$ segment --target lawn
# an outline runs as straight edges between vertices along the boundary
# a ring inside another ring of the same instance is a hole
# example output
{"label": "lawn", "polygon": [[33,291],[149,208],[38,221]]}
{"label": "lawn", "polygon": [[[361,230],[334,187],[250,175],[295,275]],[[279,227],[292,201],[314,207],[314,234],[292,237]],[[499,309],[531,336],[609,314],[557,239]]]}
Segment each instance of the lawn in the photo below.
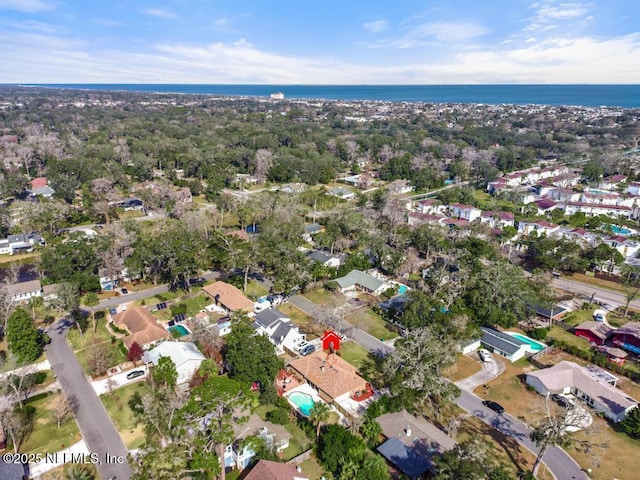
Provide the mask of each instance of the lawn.
{"label": "lawn", "polygon": [[305,477],[309,478],[309,480],[320,480],[325,473],[323,468],[319,464],[314,457],[312,457],[299,464]]}
{"label": "lawn", "polygon": [[316,335],[322,335],[324,329],[319,325],[308,315],[302,311],[288,303],[277,306],[277,309],[289,316],[292,322],[302,328],[306,333],[310,333]]}
{"label": "lawn", "polygon": [[590,342],[582,337],[579,337],[570,332],[563,329],[563,328],[556,326],[552,326],[547,336],[553,340],[565,342],[566,344],[575,346],[580,349],[586,351],[591,350]]}
{"label": "lawn", "polygon": [[94,338],[98,342],[110,341],[112,334],[106,329],[106,317],[102,316],[102,318],[96,315],[97,328],[95,334],[92,329],[92,321],[90,316],[88,317],[86,326],[81,326],[85,331],[81,334],[78,330],[77,326],[75,325],[70,328],[67,335],[67,340],[73,351],[77,352],[85,348],[93,342]]}
{"label": "lawn", "polygon": [[265,286],[254,280],[249,280],[247,284],[247,290],[245,295],[251,299],[256,300],[260,297],[265,296],[269,294],[269,290]]}
{"label": "lawn", "polygon": [[346,319],[352,325],[365,331],[376,338],[383,340],[388,340],[398,336],[397,332],[390,330],[382,317],[368,308],[361,308],[348,315]]}
{"label": "lawn", "polygon": [[445,371],[445,375],[450,381],[455,382],[471,376],[481,370],[481,366],[479,361],[473,359],[470,355],[474,355],[477,359],[477,353],[475,352],[469,355],[460,355],[455,365]]}
{"label": "lawn", "polygon": [[332,307],[339,306],[345,303],[347,300],[342,294],[338,293],[330,292],[323,289],[313,290],[314,291],[305,292],[303,296],[312,302],[319,305],[324,305]]}
{"label": "lawn", "polygon": [[59,429],[53,411],[53,403],[62,393],[45,393],[31,398],[25,402],[25,405],[30,405],[36,408],[33,430],[21,447],[20,451],[23,453],[51,453],[59,451],[78,442],[81,438],[76,422],[72,417],[66,419]]}
{"label": "lawn", "polygon": [[146,382],[138,382],[115,390],[113,392],[102,395],[101,399],[106,409],[121,437],[128,448],[132,449],[141,447],[144,443],[144,434],[142,425],[137,425],[133,412],[127,404],[136,391],[143,395],[150,392],[150,388]]}
{"label": "lawn", "polygon": [[341,342],[338,354],[341,357],[349,363],[360,370],[363,370],[367,365],[371,363],[368,350],[354,342],[349,341],[347,342]]}
{"label": "lawn", "polygon": [[40,257],[40,252],[35,251],[35,252],[14,255],[4,254],[0,255],[0,264],[14,263],[19,264],[24,264],[33,262],[36,258]]}
{"label": "lawn", "polygon": [[283,457],[285,461],[295,457],[312,447],[312,441],[299,426],[293,423],[289,423],[283,427],[292,435],[289,446],[283,452]]}
{"label": "lawn", "polygon": [[[107,344],[108,347],[111,353],[111,366],[118,365],[126,361],[126,351],[122,349],[124,348],[120,340],[112,343],[111,338],[104,340],[97,340],[102,344]],[[91,340],[91,334],[85,334],[89,339],[86,346],[80,350],[76,350],[76,356],[84,372],[88,375],[90,375],[88,364],[88,359],[91,352],[92,345]]]}

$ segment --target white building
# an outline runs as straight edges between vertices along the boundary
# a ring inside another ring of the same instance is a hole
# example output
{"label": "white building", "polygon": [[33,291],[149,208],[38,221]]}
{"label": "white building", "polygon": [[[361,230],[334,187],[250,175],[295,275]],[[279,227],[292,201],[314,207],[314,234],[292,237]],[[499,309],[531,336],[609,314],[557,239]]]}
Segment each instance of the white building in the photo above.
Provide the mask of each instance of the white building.
{"label": "white building", "polygon": [[299,327],[292,323],[287,316],[275,308],[270,308],[255,315],[253,326],[258,333],[268,336],[271,343],[275,346],[277,355],[281,355],[287,350],[294,352],[297,346],[306,340],[306,335],[299,331]]}
{"label": "white building", "polygon": [[543,235],[543,234],[548,236],[553,234],[559,232],[560,226],[544,220],[531,221],[533,222],[520,221],[518,224],[518,233],[522,235],[529,235],[535,232],[538,235]]}
{"label": "white building", "polygon": [[198,349],[194,343],[188,342],[166,341],[161,343],[156,347],[144,353],[142,360],[147,364],[151,364],[156,367],[161,357],[169,357],[175,365],[178,375],[177,383],[180,384],[188,383],[201,364],[206,358]]}
{"label": "white building", "polygon": [[480,218],[482,214],[481,210],[472,206],[461,204],[453,204],[449,206],[450,217],[458,219],[463,219],[471,222],[475,220]]}
{"label": "white building", "polygon": [[39,280],[33,280],[29,281],[6,285],[9,295],[14,303],[18,304],[27,302],[32,298],[37,297],[41,297],[43,293],[43,289]]}
{"label": "white building", "polygon": [[614,422],[622,421],[630,410],[637,407],[638,402],[629,395],[615,387],[616,377],[601,369],[591,370],[569,361],[562,361],[554,366],[526,374],[526,383],[532,387],[540,394],[546,396],[552,394],[572,394]]}
{"label": "white building", "polygon": [[565,215],[570,216],[576,213],[582,212],[587,216],[596,216],[601,215],[617,217],[622,216],[626,218],[630,217],[632,213],[632,209],[633,208],[621,205],[605,205],[581,202],[570,202],[565,205]]}

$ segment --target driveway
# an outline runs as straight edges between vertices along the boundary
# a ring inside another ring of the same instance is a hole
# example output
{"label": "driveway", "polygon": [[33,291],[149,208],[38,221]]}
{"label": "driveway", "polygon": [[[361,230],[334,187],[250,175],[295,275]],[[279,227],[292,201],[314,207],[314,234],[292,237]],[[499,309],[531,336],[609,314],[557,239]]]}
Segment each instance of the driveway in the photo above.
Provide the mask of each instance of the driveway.
{"label": "driveway", "polygon": [[[473,375],[464,379],[455,382],[455,385],[461,389],[472,393],[474,389],[481,385],[488,383],[502,373],[505,368],[505,364],[500,360],[492,357],[489,361],[484,362],[480,362],[482,367],[480,371]],[[475,352],[473,355],[477,355]]]}
{"label": "driveway", "polygon": [[[110,379],[112,383],[111,389],[114,390],[136,382],[146,380],[148,371],[146,366],[140,366],[124,371],[103,379],[97,380],[92,382],[92,387],[98,396],[108,392],[110,388],[109,383]],[[128,379],[127,376],[131,371],[143,371],[145,375],[132,379]]]}
{"label": "driveway", "polygon": [[101,462],[96,465],[100,478],[105,479],[117,478],[119,480],[127,480],[131,478],[132,472],[127,459],[128,450],[122,441],[103,405],[83,371],[75,355],[66,341],[66,334],[70,325],[65,319],[61,319],[48,329],[48,333],[51,338],[51,342],[46,349],[48,358],[62,388],[67,396],[74,396],[78,401],[78,408],[75,415],[80,431],[89,451],[97,454]]}

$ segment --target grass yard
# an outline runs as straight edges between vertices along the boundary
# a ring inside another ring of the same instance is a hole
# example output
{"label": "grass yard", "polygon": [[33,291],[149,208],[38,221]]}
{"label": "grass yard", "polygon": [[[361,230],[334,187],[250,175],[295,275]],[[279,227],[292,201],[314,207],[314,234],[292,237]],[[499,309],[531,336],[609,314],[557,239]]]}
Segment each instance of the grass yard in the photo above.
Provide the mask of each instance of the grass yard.
{"label": "grass yard", "polygon": [[316,323],[310,316],[292,305],[288,303],[277,305],[277,309],[289,316],[292,322],[302,328],[306,333],[310,333],[316,335],[322,335],[324,329]]}
{"label": "grass yard", "polygon": [[268,295],[270,291],[266,287],[255,280],[249,280],[247,284],[247,290],[245,295],[251,299],[256,300],[260,297]]}
{"label": "grass yard", "polygon": [[10,263],[23,264],[30,263],[35,259],[40,257],[40,253],[36,251],[33,252],[22,254],[13,255],[5,254],[0,255],[0,264],[12,264]]}
{"label": "grass yard", "polygon": [[81,438],[77,425],[73,417],[66,418],[59,429],[53,411],[54,402],[63,394],[59,393],[45,393],[31,398],[25,402],[25,405],[30,405],[36,408],[32,433],[25,440],[20,449],[20,453],[51,453],[59,451],[78,442]]}
{"label": "grass yard", "polygon": [[302,469],[302,473],[310,480],[320,480],[325,473],[323,469],[314,457],[312,457],[300,464]]}
{"label": "grass yard", "polygon": [[568,313],[561,318],[564,322],[572,326],[575,326],[587,321],[591,321],[594,319],[593,314],[596,308],[595,305],[585,309],[578,309]]}
{"label": "grass yard", "polygon": [[288,423],[283,427],[292,435],[289,446],[283,452],[283,457],[285,461],[295,457],[298,455],[311,448],[313,442],[300,427],[293,423]]}
{"label": "grass yard", "polygon": [[323,289],[319,289],[304,293],[303,297],[305,297],[312,302],[321,305],[331,306],[332,307],[339,306],[345,303],[347,300],[342,294],[338,293],[330,292]]}
{"label": "grass yard", "polygon": [[105,326],[107,321],[104,316],[101,318],[96,317],[97,328],[95,333],[93,333],[91,316],[87,317],[87,324],[82,335],[78,330],[77,326],[72,326],[69,330],[67,336],[67,340],[73,351],[76,352],[80,351],[92,343],[94,339],[98,342],[110,341],[112,336]]}
{"label": "grass yard", "polygon": [[579,337],[568,331],[567,331],[560,327],[556,326],[552,326],[547,336],[552,339],[557,341],[561,341],[574,346],[582,350],[587,351],[591,349],[590,342],[582,337]]}
{"label": "grass yard", "polygon": [[475,356],[477,359],[477,353],[475,352],[468,355],[460,355],[455,365],[445,371],[445,375],[450,381],[455,382],[471,376],[480,371],[481,367],[479,360],[477,361],[470,357]]}
{"label": "grass yard", "polygon": [[127,404],[136,391],[143,395],[150,392],[150,388],[146,382],[137,382],[102,395],[101,399],[108,413],[117,429],[127,448],[132,449],[141,447],[144,443],[144,433],[142,425],[137,425],[133,412]]}
{"label": "grass yard", "polygon": [[394,331],[389,329],[382,317],[371,310],[367,308],[361,308],[348,315],[346,319],[349,323],[365,331],[376,338],[383,340],[388,340],[396,337],[399,335]]}
{"label": "grass yard", "polygon": [[[104,340],[99,340],[100,344],[106,344],[111,354],[111,362],[110,366],[118,365],[126,361],[126,351],[123,349],[121,341],[111,342],[111,338]],[[89,337],[89,339],[85,347],[79,350],[76,350],[76,356],[84,372],[88,375],[90,375],[90,371],[88,365],[88,359],[91,352],[92,344],[90,339],[92,335],[84,334]]]}
{"label": "grass yard", "polygon": [[341,342],[339,352],[338,350],[338,355],[355,367],[362,371],[367,365],[371,363],[368,350],[356,343],[351,341],[346,342]]}

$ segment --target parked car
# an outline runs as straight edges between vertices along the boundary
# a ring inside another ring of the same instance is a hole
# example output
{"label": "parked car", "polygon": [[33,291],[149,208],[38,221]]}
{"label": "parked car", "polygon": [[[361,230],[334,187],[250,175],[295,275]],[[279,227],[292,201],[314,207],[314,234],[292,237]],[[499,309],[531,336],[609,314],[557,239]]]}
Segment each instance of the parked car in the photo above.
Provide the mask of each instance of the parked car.
{"label": "parked car", "polygon": [[315,346],[311,344],[307,344],[307,346],[306,346],[300,350],[300,354],[303,356],[306,356],[316,351],[316,350]]}
{"label": "parked car", "polygon": [[483,362],[488,362],[492,360],[491,352],[485,349],[480,349],[478,352],[478,354],[480,358]]}
{"label": "parked car", "polygon": [[305,341],[303,341],[294,347],[296,351],[300,352],[303,349],[309,346],[311,346],[311,344]]}
{"label": "parked car", "polygon": [[492,410],[498,413],[502,413],[505,411],[504,407],[499,404],[496,402],[490,400],[486,400],[482,402],[483,405]]}
{"label": "parked car", "polygon": [[125,295],[129,293],[128,290],[129,289],[123,288],[122,287],[121,292],[124,296]]}
{"label": "parked car", "polygon": [[562,395],[558,394],[553,394],[551,395],[551,399],[555,402],[560,406],[564,408],[570,408],[574,406],[573,402],[568,398]]}
{"label": "parked car", "polygon": [[604,323],[603,322],[605,321],[604,315],[602,313],[598,312],[599,313],[595,313],[594,318],[596,322]]}
{"label": "parked car", "polygon": [[145,375],[145,371],[141,370],[136,370],[129,372],[126,376],[127,379],[131,380]]}

